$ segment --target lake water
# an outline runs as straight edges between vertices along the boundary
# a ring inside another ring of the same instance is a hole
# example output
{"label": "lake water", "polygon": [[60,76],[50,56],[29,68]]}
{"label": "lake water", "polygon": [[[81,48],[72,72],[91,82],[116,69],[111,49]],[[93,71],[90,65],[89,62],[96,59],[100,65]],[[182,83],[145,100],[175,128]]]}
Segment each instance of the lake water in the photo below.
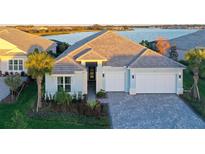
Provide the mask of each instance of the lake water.
{"label": "lake water", "polygon": [[[135,30],[131,31],[120,31],[116,32],[118,33],[129,38],[130,39],[134,40],[132,41],[140,42],[143,40],[153,41],[157,39],[158,37],[162,37],[167,39],[171,39],[175,38],[192,33],[198,31],[195,29],[166,29],[148,28],[136,28]],[[62,42],[66,42],[72,45],[73,44],[78,41],[86,37],[95,33],[97,32],[78,32],[80,33],[66,34],[58,35],[44,36],[45,38],[57,40]]]}

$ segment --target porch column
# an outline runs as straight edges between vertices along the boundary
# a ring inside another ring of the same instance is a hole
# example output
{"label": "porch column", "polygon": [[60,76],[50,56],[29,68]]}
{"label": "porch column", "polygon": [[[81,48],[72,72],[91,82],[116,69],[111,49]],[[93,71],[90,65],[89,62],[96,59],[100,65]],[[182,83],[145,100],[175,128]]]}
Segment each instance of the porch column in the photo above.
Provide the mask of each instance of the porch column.
{"label": "porch column", "polygon": [[96,93],[100,91],[102,88],[103,90],[103,81],[102,83],[103,79],[102,74],[103,74],[102,67],[102,62],[98,62],[98,64],[96,68]]}
{"label": "porch column", "polygon": [[87,88],[88,90],[87,85],[87,71],[84,71],[83,74],[83,94],[87,94]]}

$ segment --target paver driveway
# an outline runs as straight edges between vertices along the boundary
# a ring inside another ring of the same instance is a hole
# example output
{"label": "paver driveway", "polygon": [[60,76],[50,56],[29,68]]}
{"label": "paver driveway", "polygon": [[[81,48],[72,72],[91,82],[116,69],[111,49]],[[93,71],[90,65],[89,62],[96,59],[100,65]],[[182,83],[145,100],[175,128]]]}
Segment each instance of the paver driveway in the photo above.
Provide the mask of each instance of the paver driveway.
{"label": "paver driveway", "polygon": [[100,101],[105,103],[109,103],[109,110],[113,128],[205,128],[205,122],[188,107],[177,95],[173,94],[138,94],[135,96],[131,96],[126,93],[116,93],[108,93],[108,98]]}

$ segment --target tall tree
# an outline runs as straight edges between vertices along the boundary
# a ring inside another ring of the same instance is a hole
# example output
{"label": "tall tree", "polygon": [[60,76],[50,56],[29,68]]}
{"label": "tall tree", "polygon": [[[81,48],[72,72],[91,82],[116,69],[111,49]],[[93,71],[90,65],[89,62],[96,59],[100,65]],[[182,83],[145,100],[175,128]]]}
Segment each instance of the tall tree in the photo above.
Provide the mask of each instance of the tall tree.
{"label": "tall tree", "polygon": [[28,75],[31,75],[32,78],[36,79],[38,88],[38,98],[37,103],[36,110],[38,113],[38,109],[42,107],[41,96],[42,98],[42,82],[43,78],[46,73],[51,73],[54,64],[54,60],[47,52],[43,51],[39,52],[36,51],[29,55],[27,60],[25,64],[25,65],[28,70]]}
{"label": "tall tree", "polygon": [[187,60],[189,64],[189,68],[191,69],[193,73],[193,77],[194,81],[193,85],[191,89],[192,95],[195,100],[200,100],[200,95],[198,86],[199,74],[200,68],[203,68],[202,63],[204,62],[205,58],[205,51],[204,49],[200,49],[194,48],[196,49],[192,49],[188,51],[185,55],[185,59]]}
{"label": "tall tree", "polygon": [[169,56],[170,58],[176,61],[178,60],[178,54],[176,46],[177,45],[173,45],[170,49]]}
{"label": "tall tree", "polygon": [[21,79],[20,75],[12,75],[7,77],[6,77],[4,81],[5,81],[6,85],[8,85],[9,88],[11,92],[11,100],[13,103],[14,99],[14,92],[16,92],[19,87],[20,87],[22,83],[22,79]]}
{"label": "tall tree", "polygon": [[156,42],[156,46],[158,50],[161,54],[166,54],[166,51],[170,48],[170,44],[168,40],[162,37],[159,37]]}

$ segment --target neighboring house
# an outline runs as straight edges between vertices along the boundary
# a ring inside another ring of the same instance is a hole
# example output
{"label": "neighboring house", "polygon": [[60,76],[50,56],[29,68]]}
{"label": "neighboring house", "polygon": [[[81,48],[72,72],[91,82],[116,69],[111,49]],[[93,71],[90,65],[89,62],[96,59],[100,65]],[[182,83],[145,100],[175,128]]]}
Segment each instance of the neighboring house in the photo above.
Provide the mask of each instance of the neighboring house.
{"label": "neighboring house", "polygon": [[199,31],[192,33],[176,38],[170,40],[170,44],[172,45],[176,45],[178,54],[179,54],[179,58],[177,59],[181,60],[184,59],[185,53],[189,50],[193,48],[205,48],[205,30],[199,30]]}
{"label": "neighboring house", "polygon": [[16,72],[20,73],[22,72],[26,72],[24,65],[25,60],[26,62],[27,56],[30,52],[31,53],[37,48],[40,50],[44,50],[48,51],[51,50],[56,53],[56,48],[57,44],[54,42],[38,36],[27,33],[13,28],[0,28],[0,69],[1,73],[12,72]]}
{"label": "neighboring house", "polygon": [[89,94],[89,86],[96,86],[95,93],[103,89],[108,92],[117,92],[121,91],[131,93],[129,94],[146,93],[170,93],[183,94],[183,70],[185,67],[181,64],[171,59],[156,52],[146,48],[137,43],[110,31],[101,31],[82,40],[69,47],[68,49],[57,58],[51,75],[46,74],[45,83],[46,95],[53,95],[61,88],[72,94],[80,92],[84,94]]}

